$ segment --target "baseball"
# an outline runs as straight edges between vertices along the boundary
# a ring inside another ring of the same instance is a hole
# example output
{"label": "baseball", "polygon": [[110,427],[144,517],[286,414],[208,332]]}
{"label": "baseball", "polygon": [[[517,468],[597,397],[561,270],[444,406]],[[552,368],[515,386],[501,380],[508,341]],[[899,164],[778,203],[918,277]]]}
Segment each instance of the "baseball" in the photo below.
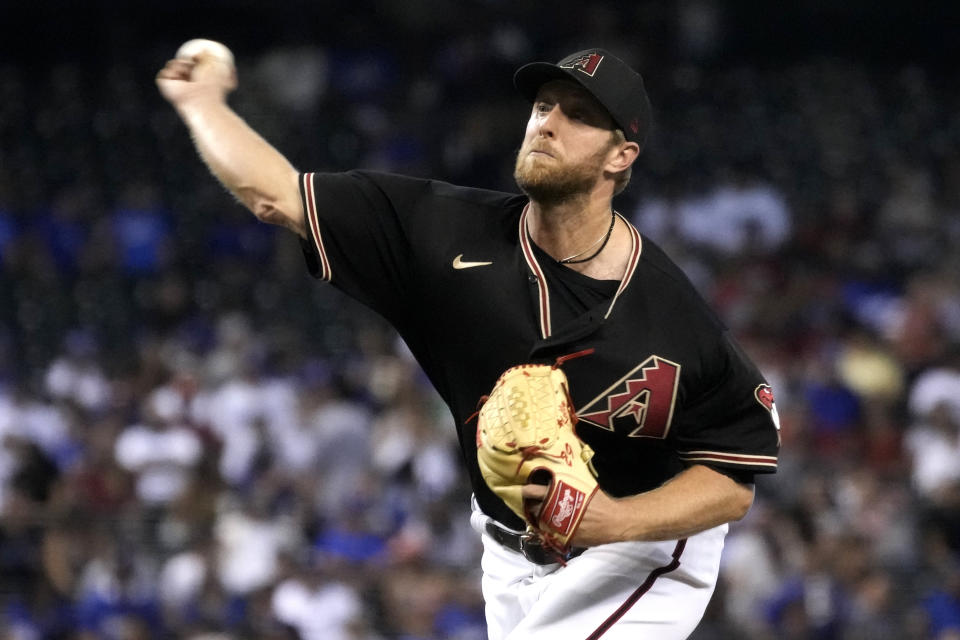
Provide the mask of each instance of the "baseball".
{"label": "baseball", "polygon": [[228,47],[219,42],[207,39],[193,39],[186,42],[180,46],[176,53],[176,58],[186,60],[192,60],[202,53],[208,53],[217,60],[233,68],[235,63],[233,54]]}

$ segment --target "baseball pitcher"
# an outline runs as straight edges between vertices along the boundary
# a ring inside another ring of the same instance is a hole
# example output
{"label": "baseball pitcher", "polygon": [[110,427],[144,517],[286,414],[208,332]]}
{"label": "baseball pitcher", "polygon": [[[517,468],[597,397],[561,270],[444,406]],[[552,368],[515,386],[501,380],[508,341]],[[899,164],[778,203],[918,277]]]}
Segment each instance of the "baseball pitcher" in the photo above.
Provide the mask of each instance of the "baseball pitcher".
{"label": "baseball pitcher", "polygon": [[225,59],[205,50],[169,61],[156,77],[160,91],[184,120],[209,170],[259,219],[297,233],[310,272],[379,312],[395,326],[453,413],[475,496],[471,521],[484,545],[482,586],[490,638],[516,640],[687,638],[697,625],[714,590],[728,523],[743,517],[752,504],[754,475],[775,472],[780,441],[772,390],[678,267],[611,205],[613,197],[625,187],[650,131],[651,111],[642,76],[608,51],[590,48],[555,63],[535,62],[517,70],[513,84],[532,106],[515,163],[516,193],[503,193],[372,171],[300,172],[229,108],[226,97],[238,82]]}

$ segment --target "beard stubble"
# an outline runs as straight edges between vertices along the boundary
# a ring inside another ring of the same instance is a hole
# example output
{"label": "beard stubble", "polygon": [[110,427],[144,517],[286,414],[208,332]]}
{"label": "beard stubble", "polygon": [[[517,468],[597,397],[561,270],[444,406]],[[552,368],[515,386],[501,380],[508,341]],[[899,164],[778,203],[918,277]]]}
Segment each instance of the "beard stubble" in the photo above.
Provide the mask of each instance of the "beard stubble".
{"label": "beard stubble", "polygon": [[603,161],[608,150],[604,149],[578,163],[573,164],[533,158],[528,153],[529,149],[525,146],[518,153],[515,165],[514,178],[519,188],[533,200],[542,204],[553,205],[565,203],[587,194],[593,187],[601,171]]}

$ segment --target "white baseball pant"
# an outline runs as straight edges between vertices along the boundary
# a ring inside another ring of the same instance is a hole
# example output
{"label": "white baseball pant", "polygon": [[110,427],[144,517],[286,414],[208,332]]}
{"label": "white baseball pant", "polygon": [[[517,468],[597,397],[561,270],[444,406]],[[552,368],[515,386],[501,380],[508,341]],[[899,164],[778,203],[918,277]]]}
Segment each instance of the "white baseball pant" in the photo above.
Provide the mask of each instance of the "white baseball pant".
{"label": "white baseball pant", "polygon": [[475,504],[471,524],[481,535],[483,545],[482,566],[482,586],[489,640],[683,640],[691,634],[700,621],[716,585],[724,540],[729,525],[720,526],[679,541],[614,543],[592,547],[563,566],[556,564],[542,566],[531,563],[520,554],[504,547],[488,535],[483,528],[489,519]]}

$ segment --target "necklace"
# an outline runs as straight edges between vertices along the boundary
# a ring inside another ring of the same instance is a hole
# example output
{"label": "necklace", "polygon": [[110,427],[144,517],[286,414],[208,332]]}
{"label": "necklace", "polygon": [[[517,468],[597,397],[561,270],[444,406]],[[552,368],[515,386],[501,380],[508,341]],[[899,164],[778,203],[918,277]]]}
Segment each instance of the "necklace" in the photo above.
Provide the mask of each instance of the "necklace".
{"label": "necklace", "polygon": [[[558,264],[574,264],[586,262],[596,257],[604,249],[612,234],[616,218],[616,214],[612,211],[610,224],[604,235],[599,238],[587,248],[579,252],[562,259],[557,260]],[[575,259],[597,246],[600,245],[597,250],[585,258]]]}

